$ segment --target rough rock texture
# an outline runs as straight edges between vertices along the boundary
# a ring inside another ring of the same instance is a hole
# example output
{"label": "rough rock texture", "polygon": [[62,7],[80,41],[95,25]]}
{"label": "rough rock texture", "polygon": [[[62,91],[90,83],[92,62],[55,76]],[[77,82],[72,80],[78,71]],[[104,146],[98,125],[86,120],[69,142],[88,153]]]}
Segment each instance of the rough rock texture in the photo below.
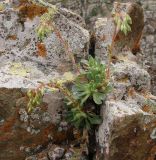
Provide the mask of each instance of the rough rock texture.
{"label": "rough rock texture", "polygon": [[[40,42],[39,41],[36,34],[36,28],[39,23],[39,17],[42,12],[39,12],[39,15],[30,18],[31,13],[35,12],[30,12],[29,7],[32,9],[31,3],[26,5],[28,10],[27,15],[24,9],[19,11],[12,9],[8,6],[5,10],[0,12],[0,91],[0,159],[13,160],[21,159],[22,160],[27,157],[42,151],[51,142],[59,144],[66,143],[66,141],[72,137],[72,133],[70,129],[63,120],[64,113],[62,95],[59,93],[52,94],[48,93],[44,96],[43,102],[40,107],[35,109],[32,113],[27,113],[27,104],[28,100],[26,93],[28,89],[36,88],[39,84],[39,82],[46,82],[52,79],[58,78],[58,79],[62,78],[64,72],[72,70],[71,62],[69,58],[65,53],[64,48],[54,33],[48,36],[44,41],[46,49],[40,48],[47,52],[45,57],[40,56],[39,51],[40,47],[37,47]],[[70,47],[77,61],[87,54],[89,41],[89,32],[83,28],[85,22],[79,16],[65,9],[61,9],[61,13],[57,14],[54,19],[55,23],[65,40],[69,42]],[[40,7],[34,10],[40,9],[45,12],[47,10]],[[22,12],[24,12],[24,16],[23,18]],[[77,19],[73,18],[77,16]]]}
{"label": "rough rock texture", "polygon": [[[149,93],[151,85],[150,82],[150,76],[146,70],[141,66],[139,60],[138,55],[134,55],[132,52],[123,50],[120,40],[115,41],[115,48],[119,51],[117,55],[118,58],[113,62],[112,67],[112,76],[114,87],[112,94],[108,95],[107,99],[105,103],[102,107],[101,114],[103,118],[103,122],[100,126],[97,133],[97,141],[99,145],[99,150],[97,153],[97,159],[104,160],[145,160],[150,159],[154,160],[153,151],[155,147],[155,142],[154,138],[155,132],[155,127],[156,118],[155,114],[156,98]],[[101,58],[106,63],[106,56],[100,56],[106,52],[102,50],[107,45],[111,43],[111,39],[114,28],[107,24],[111,23],[102,23],[105,19],[96,22],[97,26],[96,31],[97,42],[96,46],[95,55]],[[136,42],[133,34],[129,34],[126,38],[121,39],[121,43],[127,44],[128,48],[131,48]],[[133,7],[136,9],[132,10],[131,14],[140,13],[142,14],[142,9],[138,8],[135,8],[133,4],[128,3],[129,7]],[[140,37],[142,32],[142,27],[140,28],[140,32],[136,32],[137,25],[134,25],[132,29],[134,31],[135,37]],[[136,16],[135,22],[140,21],[143,26],[143,21],[142,16]],[[106,39],[104,38],[98,38],[105,35],[107,33]],[[105,34],[101,34],[102,30]],[[119,6],[123,6],[121,3]],[[109,19],[108,22],[112,22]],[[100,49],[97,47],[101,47]]]}
{"label": "rough rock texture", "polygon": [[131,33],[130,31],[126,37],[123,32],[120,31],[116,33],[115,29],[115,25],[114,20],[113,18],[105,19],[107,18],[100,19],[96,22],[95,29],[95,36],[96,42],[95,51],[95,55],[101,59],[108,59],[108,54],[107,56],[108,48],[107,50],[109,44],[111,44],[113,39],[114,39],[115,43],[114,44],[114,48],[113,52],[116,56],[121,52],[127,50],[129,50],[134,51],[138,49],[141,36],[144,25],[144,21],[143,10],[137,3],[119,3],[115,2],[114,5],[113,11],[115,12],[119,12],[121,14],[126,13],[131,16],[132,22],[131,28],[132,32]]}
{"label": "rough rock texture", "polygon": [[67,125],[62,125],[62,121],[64,114],[63,102],[62,97],[59,93],[57,96],[56,92],[54,95],[46,94],[44,98],[44,103],[39,107],[35,108],[32,113],[27,113],[27,97],[25,96],[25,92],[21,91],[21,88],[18,89],[14,88],[10,89],[4,88],[0,88],[0,107],[1,111],[0,116],[0,151],[1,149],[0,155],[0,159],[6,159],[10,160],[23,159],[27,156],[42,151],[50,142],[57,143],[62,143],[66,141],[70,137],[72,133],[69,129]]}
{"label": "rough rock texture", "polygon": [[[142,37],[141,44],[142,55],[143,57],[142,61],[144,65],[144,67],[148,68],[148,72],[150,73],[151,79],[151,89],[152,93],[156,95],[156,87],[155,89],[156,83],[155,85],[156,79],[156,69],[155,71],[156,65],[156,57],[155,59],[156,53],[156,36],[155,38],[156,26],[155,22],[156,16],[156,1],[154,0],[144,0],[136,1],[138,0],[133,0],[141,3],[144,9],[145,23],[145,25]],[[110,13],[112,6],[114,0],[99,1],[95,0],[91,0],[87,1],[84,3],[78,0],[65,0],[67,1],[59,0],[49,0],[51,3],[68,8],[77,13],[84,16],[89,27],[91,27],[94,25],[90,25],[90,22],[94,22],[99,18],[110,15]],[[129,2],[129,0],[120,0],[120,2]]]}
{"label": "rough rock texture", "polygon": [[[62,45],[59,41],[54,33],[53,33],[43,41],[46,47],[46,57],[40,57],[39,53],[38,40],[35,29],[39,22],[39,16],[47,10],[43,10],[34,17],[22,17],[21,13],[16,10],[12,10],[8,7],[5,11],[0,12],[0,60],[1,60],[0,69],[0,159],[6,160],[15,160],[19,159],[34,160],[42,160],[57,159],[68,160],[75,154],[74,158],[80,158],[79,152],[74,150],[67,145],[73,137],[73,133],[71,129],[64,120],[64,110],[61,93],[52,94],[47,93],[44,98],[44,102],[31,113],[27,113],[27,98],[26,93],[27,89],[34,88],[39,85],[38,81],[48,81],[49,79],[60,78],[65,71],[71,70],[71,63],[65,53]],[[97,153],[97,160],[155,160],[155,135],[156,119],[155,98],[148,92],[150,88],[150,75],[140,66],[139,57],[134,55],[129,51],[124,52],[125,46],[119,47],[119,43],[116,43],[116,48],[123,52],[118,54],[118,58],[112,66],[114,87],[112,93],[107,97],[107,101],[102,107],[101,114],[103,117],[103,122],[100,126],[97,133],[97,141],[99,145],[99,149]],[[89,40],[89,32],[84,27],[84,22],[81,17],[65,9],[60,9],[60,13],[56,15],[54,19],[63,36],[67,39],[78,62],[87,52]],[[105,61],[106,59],[103,55],[106,45],[111,43],[111,39],[113,27],[112,21],[107,21],[111,24],[108,28],[105,23],[106,19],[103,19],[96,23],[96,34],[97,38],[95,54]],[[134,26],[134,32],[139,26],[139,32],[135,32],[135,36],[131,34],[127,37],[122,42],[132,49],[140,35],[143,23],[143,16],[141,8],[137,7],[129,13],[140,13],[142,18],[138,20],[138,16],[135,17],[138,23]],[[94,8],[97,1],[89,1],[90,5],[84,4],[80,4],[82,14],[85,18],[92,13],[92,8],[95,12]],[[149,37],[145,38],[146,52],[146,57],[149,57],[148,50],[148,42],[153,44],[153,38],[155,31],[151,26],[156,26],[150,17],[155,15],[153,11],[148,18],[152,23],[150,27],[151,31]],[[154,59],[150,60],[153,55],[153,50],[150,49],[151,58],[147,59],[147,64],[151,61],[150,65],[154,65]],[[73,0],[72,2],[74,9],[76,5]],[[102,33],[107,33],[105,38]],[[104,39],[108,36],[107,41]],[[102,7],[101,3],[97,3]],[[130,3],[125,5],[131,5]]]}
{"label": "rough rock texture", "polygon": [[[38,65],[46,66],[47,65],[52,68],[56,68],[56,66],[60,67],[63,61],[63,65],[68,64],[70,61],[68,57],[64,51],[63,44],[61,44],[59,40],[54,33],[53,33],[44,40],[45,50],[40,47],[41,46],[36,35],[36,29],[39,23],[39,17],[34,17],[32,21],[28,16],[25,22],[21,20],[18,11],[6,10],[5,12],[0,14],[0,18],[1,24],[0,22],[1,44],[1,61],[8,61],[8,56],[10,61],[22,61],[23,64],[26,61],[32,61]],[[70,18],[66,18],[63,14],[57,14],[54,19],[56,25],[61,32],[62,35],[65,40],[68,41],[70,47],[73,53],[76,58],[80,58],[84,57],[85,53],[87,52],[89,39],[89,35],[88,31],[81,27],[77,20],[77,23],[73,22]],[[38,54],[42,50],[47,55],[45,58],[41,58]],[[65,14],[68,11],[63,10]]]}
{"label": "rough rock texture", "polygon": [[138,105],[136,101],[124,101],[122,100],[118,101],[114,101],[110,100],[112,101],[106,101],[106,103],[103,107],[101,112],[103,117],[104,117],[103,122],[99,129],[98,136],[99,134],[98,139],[100,146],[100,147],[104,148],[103,154],[100,159],[117,160],[145,160],[151,156],[151,150],[155,145],[155,144],[150,137],[155,126],[153,125],[152,127],[152,123],[154,124],[156,119],[156,115],[143,112],[139,105]]}
{"label": "rough rock texture", "polygon": [[[61,0],[49,0],[47,1],[53,4],[67,8],[77,13],[83,17],[86,21],[89,24],[94,24],[96,18],[105,16],[110,14],[110,11],[112,7],[112,4],[113,0],[108,1],[96,0],[86,0],[82,1],[78,0],[65,0],[67,1]],[[90,28],[94,27],[91,25],[90,25],[87,26]]]}
{"label": "rough rock texture", "polygon": [[135,63],[133,62],[125,62],[121,63],[118,63],[114,64],[113,68],[114,68],[113,74],[114,78],[114,80],[118,81],[127,80],[131,85],[133,87],[140,91],[141,90],[146,89],[148,92],[150,89],[150,77],[148,73],[143,69],[141,69],[141,67]]}
{"label": "rough rock texture", "polygon": [[[151,90],[154,95],[155,95],[156,87],[155,89],[156,83],[155,85],[156,79],[155,80],[156,74],[156,70],[155,72],[156,64],[156,57],[155,59],[156,53],[156,45],[155,38],[156,40],[155,34],[155,30],[156,26],[155,22],[156,12],[155,10],[156,6],[156,2],[154,1],[147,1],[142,0],[141,2],[143,6],[144,10],[145,23],[144,26],[145,26],[143,32],[140,43],[140,46],[141,52],[139,52],[139,58],[143,67],[146,69],[147,69],[150,74],[151,78]],[[110,20],[108,21],[108,19],[104,18],[97,20],[96,22],[95,29],[96,35],[95,35],[97,40],[96,43],[96,54],[100,55],[101,58],[101,54],[106,60],[107,56],[106,54],[105,54],[107,46],[110,42],[112,37],[110,36],[112,32],[113,28],[113,25]],[[137,45],[136,45],[133,50],[134,52],[138,50]],[[139,15],[140,19],[138,20],[141,21],[141,25],[143,21],[143,19]],[[137,34],[138,30],[135,32],[133,33]],[[137,23],[138,24],[140,25],[140,23]],[[126,2],[126,1],[127,0],[123,1]],[[128,46],[129,48],[129,43]]]}
{"label": "rough rock texture", "polygon": [[152,85],[151,90],[154,95],[156,95],[156,60],[156,21],[155,23],[156,15],[156,1],[155,0],[151,1],[145,1],[144,4],[145,23],[145,25],[144,30],[141,43],[141,47],[143,56],[143,66],[147,68],[148,68],[148,72],[150,73],[151,77],[151,83]]}
{"label": "rough rock texture", "polygon": [[59,159],[64,160],[68,160],[74,155],[74,151],[70,148],[69,148],[65,150],[66,149],[62,147],[64,146],[61,147],[57,145],[51,144],[49,144],[47,148],[48,149],[46,149],[43,151],[33,156],[30,156],[25,159],[26,160],[57,160]]}
{"label": "rough rock texture", "polygon": [[[64,49],[63,44],[61,44],[57,36],[53,33],[47,37],[44,41],[45,47],[41,45],[36,33],[36,28],[40,21],[38,16],[46,12],[46,8],[33,5],[28,3],[20,7],[20,11],[9,8],[11,6],[7,6],[5,10],[0,12],[0,58],[1,62],[0,66],[1,70],[0,74],[1,80],[0,86],[12,88],[12,86],[16,88],[22,87],[25,88],[34,87],[37,83],[37,81],[43,81],[55,78],[59,76],[58,72],[63,72],[71,70],[71,62],[69,58],[65,53]],[[60,8],[60,13],[55,15],[55,17],[53,20],[60,31],[64,39],[68,42],[71,49],[77,61],[86,55],[88,50],[89,38],[89,32],[82,27],[85,25],[83,19],[79,16],[72,12],[65,9]],[[41,56],[40,52],[47,52],[42,54],[44,57]],[[34,17],[34,14],[39,15]],[[31,12],[32,9],[36,11]]]}

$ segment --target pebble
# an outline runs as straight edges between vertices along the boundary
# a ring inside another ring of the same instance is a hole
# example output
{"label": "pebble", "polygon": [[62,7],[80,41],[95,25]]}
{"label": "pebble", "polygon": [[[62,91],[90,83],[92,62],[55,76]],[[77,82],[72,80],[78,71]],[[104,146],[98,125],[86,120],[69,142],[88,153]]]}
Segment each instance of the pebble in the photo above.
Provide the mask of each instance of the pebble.
{"label": "pebble", "polygon": [[64,154],[65,150],[64,148],[56,147],[53,151],[49,151],[48,154],[48,155],[50,159],[51,160],[57,160],[62,158]]}

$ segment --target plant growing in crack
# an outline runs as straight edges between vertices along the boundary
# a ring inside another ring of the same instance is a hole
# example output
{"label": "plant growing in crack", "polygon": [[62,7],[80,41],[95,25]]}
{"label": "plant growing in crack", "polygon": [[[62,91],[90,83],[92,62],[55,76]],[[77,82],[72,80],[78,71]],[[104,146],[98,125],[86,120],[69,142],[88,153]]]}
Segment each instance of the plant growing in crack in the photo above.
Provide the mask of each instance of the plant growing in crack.
{"label": "plant growing in crack", "polygon": [[73,79],[70,83],[72,83],[72,88],[71,90],[66,87],[65,82],[70,82],[69,81],[65,79],[62,81],[53,81],[47,84],[42,83],[40,87],[36,90],[32,90],[28,92],[29,101],[28,106],[30,112],[34,107],[38,105],[42,102],[42,98],[46,89],[53,92],[58,89],[64,96],[65,104],[67,107],[67,113],[66,120],[72,124],[74,126],[79,129],[83,131],[91,129],[93,125],[101,124],[102,120],[100,116],[101,115],[97,115],[94,113],[92,108],[87,108],[85,104],[89,99],[92,99],[96,105],[100,105],[103,101],[108,93],[111,91],[111,87],[110,83],[106,78],[106,69],[105,65],[100,63],[100,61],[91,57],[90,57],[88,61],[85,59],[82,63],[83,68],[81,70],[80,74]]}
{"label": "plant growing in crack", "polygon": [[114,20],[115,24],[115,27],[114,32],[112,37],[112,41],[110,45],[108,45],[108,60],[107,75],[108,79],[110,79],[110,68],[112,60],[114,46],[116,37],[119,32],[119,31],[123,32],[126,37],[128,33],[131,32],[131,28],[132,20],[131,18],[127,13],[123,12],[124,13],[116,12],[112,12],[112,16]]}
{"label": "plant growing in crack", "polygon": [[[101,105],[105,99],[107,95],[111,90],[110,78],[111,78],[110,72],[110,68],[115,38],[119,30],[120,30],[126,35],[130,30],[131,19],[127,14],[125,18],[119,16],[119,14],[114,14],[114,19],[116,26],[112,40],[112,43],[108,47],[109,63],[107,67],[98,60],[91,57],[88,58],[88,60],[82,60],[81,64],[79,68],[75,61],[73,54],[69,46],[68,42],[64,40],[59,30],[56,26],[53,20],[54,15],[58,12],[57,8],[53,7],[48,9],[48,13],[45,13],[41,18],[41,22],[37,30],[37,34],[41,42],[43,41],[45,37],[49,35],[52,32],[54,32],[60,41],[64,48],[66,53],[70,58],[73,64],[74,68],[76,68],[77,72],[76,76],[72,76],[73,78],[69,80],[69,77],[60,81],[61,80],[55,80],[50,82],[46,84],[42,83],[36,90],[32,90],[28,91],[28,99],[29,97],[28,110],[29,112],[35,107],[42,103],[42,99],[46,91],[54,92],[58,89],[64,96],[64,102],[67,110],[66,119],[70,124],[81,131],[86,142],[88,142],[88,134],[89,130],[93,128],[93,126],[98,125],[102,122],[100,115],[95,113],[96,107]],[[92,107],[88,107],[87,104],[88,101],[92,101],[94,102]],[[71,89],[67,87],[66,83],[70,83],[72,85]]]}

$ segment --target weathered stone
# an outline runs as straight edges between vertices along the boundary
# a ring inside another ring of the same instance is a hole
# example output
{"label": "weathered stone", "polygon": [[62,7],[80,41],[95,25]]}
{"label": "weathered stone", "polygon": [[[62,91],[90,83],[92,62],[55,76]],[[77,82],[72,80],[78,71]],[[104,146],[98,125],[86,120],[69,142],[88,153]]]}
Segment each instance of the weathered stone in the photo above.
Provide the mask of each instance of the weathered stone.
{"label": "weathered stone", "polygon": [[[54,68],[64,65],[69,65],[70,59],[66,54],[64,50],[64,44],[61,44],[60,39],[53,33],[44,40],[45,48],[43,55],[48,55],[44,58],[39,56],[43,56],[39,54],[41,46],[36,34],[36,29],[39,24],[39,17],[34,17],[31,19],[28,17],[24,17],[25,19],[23,20],[20,14],[21,11],[16,11],[7,9],[4,13],[2,11],[0,14],[0,22],[1,20],[0,26],[1,44],[4,44],[1,50],[1,61],[5,62],[9,60],[12,61],[22,61],[22,63],[29,61],[33,63],[37,63],[36,65],[46,66]],[[70,48],[76,59],[84,57],[88,50],[89,36],[89,32],[83,28],[79,24],[79,20],[72,21],[72,13],[62,9],[63,14],[60,13],[56,14],[53,20],[55,24],[65,40],[68,41]],[[71,17],[70,18],[69,14],[70,13]],[[64,16],[67,15],[67,17]]]}
{"label": "weathered stone", "polygon": [[[36,108],[31,114],[27,112],[27,104],[28,102],[25,93],[20,90],[22,89],[12,89],[0,88],[0,100],[1,112],[0,116],[3,118],[3,122],[0,126],[1,133],[0,134],[0,159],[7,159],[11,160],[22,159],[27,155],[33,154],[39,151],[42,147],[47,145],[54,138],[56,142],[63,141],[67,139],[67,135],[70,135],[67,130],[66,133],[59,132],[58,134],[57,127],[53,124],[55,124],[55,118],[60,107],[64,104],[59,102],[61,97],[58,96],[58,101],[53,101],[52,105],[48,100],[47,103],[42,103],[41,108]],[[53,113],[50,112],[52,106],[53,108]],[[46,101],[47,94],[44,99]],[[49,95],[51,99],[54,97]]]}
{"label": "weathered stone", "polygon": [[74,158],[78,159],[81,157],[75,157],[75,153],[77,156],[78,154],[77,152],[79,151],[75,148],[70,148],[66,149],[68,148],[64,149],[63,147],[60,147],[57,145],[50,143],[44,150],[39,153],[38,153],[33,156],[29,156],[24,160],[50,160],[48,159],[53,160],[70,160],[71,158],[75,159]]}
{"label": "weathered stone", "polygon": [[99,144],[101,148],[101,155],[97,158],[99,159],[120,160],[130,160],[143,159],[141,160],[147,159],[150,155],[151,150],[155,145],[154,141],[150,138],[150,134],[151,134],[155,126],[154,124],[156,120],[156,116],[153,114],[151,114],[143,112],[137,102],[131,101],[108,101],[107,100],[106,105],[103,105],[101,113],[103,118],[103,123],[100,125],[97,137]]}
{"label": "weathered stone", "polygon": [[111,14],[110,13],[110,8],[113,6],[111,5],[114,0],[111,0],[107,3],[104,2],[106,1],[96,0],[82,1],[72,0],[68,0],[64,1],[60,0],[48,0],[49,3],[56,4],[56,5],[64,7],[70,9],[76,13],[77,13],[83,17],[86,21],[88,23],[88,27],[90,28],[94,27],[91,25],[95,22],[96,18]]}
{"label": "weathered stone", "polygon": [[[0,12],[0,58],[1,62],[0,67],[0,133],[0,159],[14,160],[23,159],[27,156],[27,159],[48,160],[47,152],[54,157],[60,157],[63,159],[70,159],[72,152],[68,151],[63,153],[65,157],[58,155],[60,146],[56,150],[51,148],[45,149],[49,142],[56,142],[60,144],[69,137],[72,131],[68,131],[68,124],[62,120],[64,109],[62,106],[62,97],[59,93],[51,94],[46,94],[44,101],[40,108],[36,108],[31,114],[27,112],[26,104],[27,106],[26,90],[30,88],[34,88],[38,86],[38,81],[46,82],[51,79],[60,78],[61,74],[57,71],[63,72],[71,69],[71,64],[68,57],[64,53],[64,49],[54,33],[47,38],[44,42],[47,50],[47,57],[43,58],[38,55],[37,48],[38,39],[35,33],[35,29],[39,22],[39,16],[32,19],[22,19],[17,11],[10,10],[8,5],[6,12]],[[116,64],[114,64],[114,88],[112,92],[107,98],[106,105],[103,105],[101,112],[104,118],[104,120],[99,129],[97,138],[105,159],[114,160],[143,160],[149,158],[154,160],[155,156],[155,125],[156,118],[154,114],[156,113],[155,105],[155,101],[148,98],[140,93],[140,90],[145,89],[149,90],[150,85],[148,73],[137,65],[138,61],[137,56],[125,52],[119,56]],[[68,40],[72,50],[77,60],[81,59],[88,48],[89,36],[88,31],[83,28],[84,22],[81,17],[65,9],[60,9],[60,13],[55,16],[54,21],[61,32],[64,38]],[[99,21],[96,26],[96,34],[97,38],[95,54],[104,60],[103,56],[108,57],[105,53],[107,45],[111,43],[113,25],[112,20],[108,21],[104,19]],[[155,44],[154,30],[155,22],[151,21],[150,25],[147,25],[148,34],[153,34],[144,39],[144,47],[146,63],[150,66],[149,71],[154,75],[154,68],[155,56],[153,56]],[[100,11],[104,6],[94,0],[90,0],[89,5],[85,2],[82,6],[81,14],[86,18],[94,21],[101,13],[97,15],[91,15],[91,13],[96,13],[96,10]],[[134,35],[130,33],[128,41],[126,37],[122,38],[124,42],[122,46],[116,44],[116,50],[122,51],[127,47],[131,48],[139,36],[142,24],[142,12],[140,8],[140,13],[141,17],[135,26],[139,28],[138,33]],[[155,14],[151,11],[147,13],[146,21],[155,17]],[[76,6],[79,10],[74,0],[70,1],[72,5],[71,8]],[[135,94],[128,91],[134,87]],[[103,26],[108,28],[103,32]],[[128,60],[121,59],[121,55]],[[108,41],[105,40],[108,33]],[[153,85],[155,76],[152,79]],[[58,124],[57,128],[53,123]],[[102,35],[106,32],[106,37]],[[87,16],[93,16],[93,19]],[[96,6],[97,2],[99,6]],[[35,153],[42,152],[39,154]],[[30,155],[37,154],[34,156]]]}
{"label": "weathered stone", "polygon": [[128,89],[131,85],[129,81],[127,79],[126,82],[115,82],[113,83],[113,87],[112,92],[106,97],[109,99],[122,100],[126,94]]}
{"label": "weathered stone", "polygon": [[[156,61],[154,57],[155,57],[156,53],[155,49],[156,39],[155,32],[156,34],[156,25],[155,21],[156,11],[154,10],[152,11],[147,8],[145,8],[145,13],[144,11],[145,17],[145,26],[142,38],[141,46],[142,48],[142,54],[143,60],[142,60],[144,68],[148,67],[148,72],[150,73],[151,79],[151,90],[154,95],[156,95],[156,91],[155,86],[156,86],[155,71]],[[155,0],[154,3],[156,4]],[[147,4],[150,5],[150,4],[151,3]],[[146,3],[148,3],[147,1]]]}
{"label": "weathered stone", "polygon": [[[140,37],[141,36],[144,22],[142,9],[136,4],[130,3],[125,4],[118,4],[120,10],[122,7],[126,10],[127,9],[130,11],[124,11],[131,16],[133,23],[132,28],[132,32],[125,36],[120,33],[121,32],[117,33],[117,39],[115,40],[114,51],[116,58],[113,62],[112,67],[112,75],[114,87],[111,93],[108,95],[105,103],[102,107],[101,114],[103,118],[103,122],[100,126],[97,133],[97,141],[99,145],[99,152],[97,152],[97,159],[106,160],[134,160],[141,159],[143,160],[150,159],[154,160],[155,140],[151,138],[155,138],[155,121],[156,123],[155,108],[156,104],[155,99],[149,92],[151,87],[150,80],[150,76],[146,70],[141,68],[141,62],[144,57],[140,54],[134,55],[126,50],[130,48],[132,52],[139,43]],[[113,35],[114,27],[114,22],[110,19],[100,19],[96,23],[95,32],[96,42],[95,55],[106,63],[108,58],[107,57],[107,46],[111,44]],[[148,45],[154,40],[152,35],[147,38]],[[140,26],[134,25],[139,21]],[[148,50],[151,47],[147,46]],[[148,59],[146,63],[149,63]]]}
{"label": "weathered stone", "polygon": [[129,81],[132,87],[134,87],[138,90],[147,89],[145,90],[150,90],[150,77],[148,73],[148,72],[143,69],[141,69],[141,67],[137,64],[133,62],[125,62],[121,63],[117,63],[113,66],[114,68],[113,76],[116,81],[121,81],[127,79],[127,83]]}
{"label": "weathered stone", "polygon": [[[26,93],[30,89],[37,88],[40,84],[40,82],[47,82],[53,79],[60,79],[64,76],[61,75],[66,71],[72,70],[70,58],[65,54],[63,46],[58,39],[54,32],[43,41],[46,47],[47,55],[46,57],[40,57],[38,54],[37,43],[39,43],[36,33],[36,28],[40,21],[39,17],[41,13],[37,16],[32,18],[28,17],[21,19],[21,12],[8,7],[5,11],[0,12],[0,62],[1,60],[0,69],[0,111],[1,109],[0,118],[0,159],[15,160],[20,159],[24,159],[27,157],[31,158],[31,156],[39,152],[44,148],[52,141],[58,143],[62,143],[68,139],[72,133],[67,126],[62,126],[67,129],[58,132],[58,126],[64,116],[63,99],[62,95],[58,92],[52,93],[47,92],[43,98],[43,102],[40,107],[35,108],[32,113],[28,113],[27,108],[28,99]],[[55,23],[62,35],[69,43],[71,49],[77,61],[86,55],[88,51],[89,36],[89,32],[82,27],[82,19],[66,9],[61,9],[62,13],[57,14],[54,19]],[[73,17],[78,17],[78,19],[73,19]],[[29,3],[27,7],[29,8]]]}
{"label": "weathered stone", "polygon": [[72,157],[74,153],[72,153],[74,152],[70,150],[66,152],[64,156],[65,158],[65,160],[70,160]]}
{"label": "weathered stone", "polygon": [[48,157],[49,155],[50,160],[58,160],[62,158],[63,158],[65,150],[64,148],[56,147],[57,148],[52,148],[52,150],[48,152]]}
{"label": "weathered stone", "polygon": [[31,156],[25,159],[26,160],[37,160],[36,156]]}
{"label": "weathered stone", "polygon": [[[154,49],[152,51],[152,49],[156,43],[156,41],[155,43],[156,38],[154,38],[154,41],[147,42],[146,37],[146,36],[151,35],[155,37],[156,28],[155,17],[156,19],[156,14],[155,9],[150,9],[153,8],[149,6],[156,6],[156,1],[154,0],[146,1],[148,0],[142,0],[138,2],[141,3],[144,9],[145,23],[145,27],[143,33],[141,44],[141,48],[143,57],[142,61],[143,65],[147,68],[147,64],[150,67],[148,71],[150,73],[151,79],[151,86],[152,84],[151,90],[153,94],[156,94],[155,83],[156,82],[155,77],[155,70],[154,70],[156,62],[154,58],[152,57],[154,57],[156,53]],[[93,28],[91,27],[94,25],[90,25],[90,22],[95,21],[99,18],[103,17],[103,15],[110,15],[110,8],[112,8],[112,4],[113,0],[108,0],[105,4],[105,1],[101,1],[93,0],[87,1],[84,3],[80,1],[74,0],[68,0],[64,1],[60,0],[48,0],[49,2],[53,4],[57,4],[57,6],[61,6],[70,9],[75,12],[79,14],[84,16],[89,27]],[[98,42],[99,44],[97,50],[96,49],[97,54],[101,54],[106,52],[106,49],[103,47],[99,48],[100,43]],[[82,21],[80,17],[79,24],[84,24],[83,20]],[[0,45],[0,50],[4,46],[2,42]],[[12,0],[13,3],[16,4],[18,0]],[[72,20],[77,19],[77,17],[73,16]],[[120,2],[128,2],[128,0],[123,0]],[[131,2],[135,2],[137,0],[131,0]],[[69,13],[69,17],[72,17]],[[103,23],[101,20],[101,24]],[[106,34],[107,36],[107,31]],[[99,35],[101,34],[100,32]],[[101,38],[103,37],[102,35]]]}
{"label": "weathered stone", "polygon": [[106,61],[108,49],[107,50],[108,45],[111,45],[112,41],[116,42],[114,44],[113,54],[116,56],[122,52],[123,51],[128,50],[126,49],[136,52],[134,51],[138,51],[143,28],[144,26],[144,19],[143,10],[141,6],[136,3],[121,3],[115,2],[114,5],[113,11],[118,12],[121,14],[127,14],[131,17],[132,21],[131,30],[133,30],[127,34],[129,35],[125,36],[121,31],[117,31],[119,32],[115,33],[115,24],[113,18],[105,19],[100,19],[96,22],[95,29],[95,34],[96,44],[95,51],[95,55],[101,59]]}

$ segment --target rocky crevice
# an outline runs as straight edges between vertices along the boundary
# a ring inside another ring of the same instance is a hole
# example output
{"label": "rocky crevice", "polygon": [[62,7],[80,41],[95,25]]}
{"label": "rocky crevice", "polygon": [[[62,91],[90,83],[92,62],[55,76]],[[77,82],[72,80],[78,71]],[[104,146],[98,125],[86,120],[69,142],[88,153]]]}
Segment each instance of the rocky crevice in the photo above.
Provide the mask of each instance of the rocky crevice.
{"label": "rocky crevice", "polygon": [[[61,78],[62,74],[71,70],[71,64],[65,55],[63,47],[53,32],[44,42],[47,50],[47,57],[42,57],[38,54],[36,44],[38,43],[38,39],[35,33],[35,29],[39,22],[39,17],[35,15],[32,19],[29,17],[24,17],[24,21],[19,20],[19,12],[7,8],[4,13],[0,11],[0,58],[1,62],[0,67],[0,107],[1,111],[0,116],[0,159],[17,160],[54,160],[58,159],[67,160],[75,156],[76,160],[80,158],[87,159],[85,151],[82,155],[82,150],[79,140],[79,133],[72,128],[68,123],[64,121],[64,116],[66,112],[63,105],[63,96],[59,93],[45,95],[43,104],[35,109],[32,113],[28,113],[26,108],[28,100],[26,94],[27,89],[35,88],[39,85],[38,81],[46,82],[51,79],[57,78]],[[121,33],[117,33],[119,38],[115,43],[115,52],[117,59],[112,65],[112,80],[114,88],[111,94],[107,97],[106,102],[102,106],[101,111],[97,110],[98,114],[100,112],[104,122],[98,128],[94,128],[89,135],[89,160],[148,160],[146,159],[154,160],[155,147],[155,143],[151,138],[156,120],[155,97],[150,94],[150,77],[146,70],[142,69],[139,63],[139,53],[135,56],[131,51],[142,33],[143,19],[143,12],[140,5],[133,3],[121,4],[118,6],[121,10],[125,8],[124,12],[130,13],[132,19],[134,23],[131,33],[126,37]],[[84,28],[84,21],[79,16],[72,12],[62,8],[61,11],[54,19],[64,38],[67,39],[75,56],[79,60],[89,54],[100,59],[107,64],[107,45],[111,43],[114,26],[113,20],[104,18],[98,20],[95,24],[94,34],[89,34],[89,31]]]}
{"label": "rocky crevice", "polygon": [[[140,53],[134,55],[132,46],[135,46],[137,37],[140,37],[144,24],[143,15],[143,11],[138,4],[134,3],[122,3],[117,5],[121,13],[123,10],[130,15],[133,23],[132,32],[125,36],[120,32],[116,35],[123,38],[118,38],[115,42],[115,52],[116,59],[112,65],[112,75],[114,87],[112,93],[108,96],[105,104],[103,104],[101,112],[103,118],[103,122],[100,126],[97,135],[97,140],[99,144],[100,148],[97,155],[98,155],[97,159],[112,160],[128,160],[126,159],[134,160],[138,159],[145,160],[149,158],[154,159],[151,150],[155,145],[154,141],[150,137],[152,131],[156,126],[151,124],[155,123],[156,117],[154,113],[155,103],[155,97],[150,94],[150,77],[147,71],[143,69],[139,62],[138,58]],[[95,52],[97,57],[107,63],[107,46],[112,40],[112,34],[114,31],[114,24],[111,19],[100,19],[95,27],[97,40]],[[140,28],[135,31],[139,22]],[[116,8],[116,3],[114,6],[114,11]],[[148,110],[144,109],[148,106]],[[151,143],[147,143],[148,140]]]}

